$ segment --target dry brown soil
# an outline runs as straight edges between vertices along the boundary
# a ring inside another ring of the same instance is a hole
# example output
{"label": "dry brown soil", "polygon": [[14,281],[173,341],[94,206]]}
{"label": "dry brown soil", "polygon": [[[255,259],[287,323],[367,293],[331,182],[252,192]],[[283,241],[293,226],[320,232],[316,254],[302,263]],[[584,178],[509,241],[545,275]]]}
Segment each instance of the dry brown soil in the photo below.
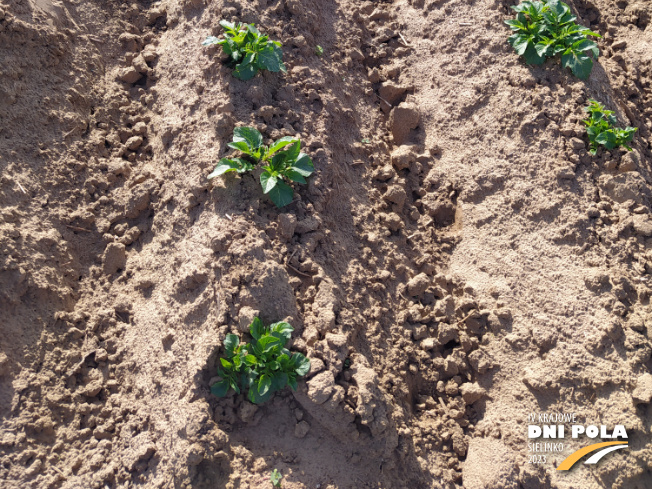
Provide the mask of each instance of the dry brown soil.
{"label": "dry brown soil", "polygon": [[[652,487],[652,315],[650,304],[652,261],[652,5],[646,0],[570,0],[580,22],[601,33],[601,56],[588,81],[578,80],[553,60],[540,67],[526,67],[506,42],[512,0],[164,0],[159,3],[107,0],[0,0],[0,487],[8,489],[219,488],[269,488],[272,467],[284,473],[284,488],[644,489]],[[292,347],[312,358],[312,370],[296,393],[284,390],[260,408],[233,394],[218,400],[208,391],[226,333],[242,333],[255,313],[268,322],[288,319],[296,328]],[[299,134],[317,169],[307,186],[297,186],[294,203],[279,211],[263,196],[255,175],[206,180],[237,125],[255,125],[267,139]],[[554,471],[564,457],[591,440],[567,440],[563,453],[550,453],[545,464],[531,464],[525,435],[528,413],[575,413],[582,423],[627,426],[630,445],[594,466],[580,464],[570,472]],[[199,46],[206,36],[219,34],[219,19],[253,22],[283,45],[288,74],[263,73],[247,83],[234,78],[216,50]],[[593,97],[615,110],[621,123],[639,127],[632,150],[588,154],[582,107]]]}

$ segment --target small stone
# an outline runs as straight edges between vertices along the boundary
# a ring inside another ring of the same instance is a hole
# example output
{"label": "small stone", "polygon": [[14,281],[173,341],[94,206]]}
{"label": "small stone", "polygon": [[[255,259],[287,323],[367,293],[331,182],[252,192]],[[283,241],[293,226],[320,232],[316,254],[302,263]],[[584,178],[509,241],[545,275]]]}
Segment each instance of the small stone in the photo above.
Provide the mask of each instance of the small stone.
{"label": "small stone", "polygon": [[383,182],[389,180],[394,177],[396,173],[393,167],[389,165],[386,165],[379,168],[374,172],[373,177],[376,180]]}
{"label": "small stone", "polygon": [[585,148],[585,144],[583,140],[576,137],[572,138],[571,138],[569,142],[571,146],[574,150],[580,150]]}
{"label": "small stone", "polygon": [[420,119],[420,113],[418,108],[415,104],[403,102],[398,106],[392,109],[389,122],[390,128],[396,145],[400,145],[406,142],[410,131],[418,126]]}
{"label": "small stone", "polygon": [[440,344],[445,345],[451,341],[458,339],[458,331],[455,325],[441,322],[438,325],[437,339]]}
{"label": "small stone", "polygon": [[103,362],[107,360],[108,358],[108,353],[105,349],[101,348],[95,351],[95,361],[98,362]]}
{"label": "small stone", "polygon": [[149,68],[142,55],[138,55],[133,59],[132,64],[135,69],[140,73],[142,74],[146,74],[149,70]]}
{"label": "small stone", "polygon": [[652,374],[646,373],[637,378],[636,387],[632,393],[632,397],[635,405],[640,404],[649,404],[652,400]]}
{"label": "small stone", "polygon": [[240,406],[238,410],[238,416],[242,422],[248,423],[253,420],[255,415],[258,410],[258,406],[254,404],[247,402],[243,402]]}
{"label": "small stone", "polygon": [[126,68],[121,71],[118,78],[122,81],[128,83],[132,84],[138,81],[142,77],[141,73],[139,73],[137,69],[132,66]]}
{"label": "small stone", "polygon": [[417,160],[417,155],[414,149],[414,145],[401,145],[396,148],[391,154],[391,162],[394,167],[398,170],[409,169],[411,164]]}
{"label": "small stone", "polygon": [[426,351],[435,349],[436,343],[434,338],[424,338],[426,339],[422,340],[420,345],[422,350]]}
{"label": "small stone", "polygon": [[646,237],[652,237],[652,220],[647,216],[637,214],[633,216],[633,227],[636,234]]}
{"label": "small stone", "polygon": [[[187,461],[188,466],[196,466],[200,464],[204,459],[205,451],[203,447],[198,443],[194,443],[188,450]],[[243,404],[248,404],[247,402]]]}
{"label": "small stone", "polygon": [[598,209],[595,207],[590,207],[587,211],[587,216],[590,218],[596,218],[600,217],[600,213]]}
{"label": "small stone", "polygon": [[633,152],[629,152],[622,157],[621,162],[618,168],[620,172],[629,172],[636,171],[638,168],[637,159]]}
{"label": "small stone", "polygon": [[310,429],[310,425],[305,421],[299,421],[295,426],[294,432],[294,436],[297,438],[303,438],[306,436]]}
{"label": "small stone", "polygon": [[9,362],[8,358],[6,354],[2,352],[0,352],[0,377],[1,377],[5,375],[9,372]]}
{"label": "small stone", "polygon": [[324,371],[316,376],[308,382],[308,396],[314,403],[319,405],[325,403],[333,393],[334,387],[334,374],[330,371]]}
{"label": "small stone", "polygon": [[463,399],[465,403],[469,405],[474,403],[479,400],[486,395],[486,391],[476,383],[463,383],[460,387],[460,391]]}
{"label": "small stone", "polygon": [[403,206],[407,197],[405,190],[401,186],[397,185],[393,185],[388,188],[386,193],[383,196],[384,199],[388,201],[396,204],[399,206]]}
{"label": "small stone", "polygon": [[574,178],[575,177],[575,173],[573,167],[569,166],[565,167],[563,167],[557,170],[556,177],[561,180],[569,180]]}
{"label": "small stone", "polygon": [[144,141],[142,136],[132,136],[127,140],[125,144],[126,148],[132,151],[136,150],[142,145]]}
{"label": "small stone", "polygon": [[403,95],[408,89],[407,87],[396,84],[390,81],[387,81],[382,84],[379,89],[379,95],[388,102],[392,105],[396,105],[400,99]]}
{"label": "small stone", "polygon": [[133,128],[133,133],[139,135],[146,135],[147,131],[147,126],[145,122],[140,121],[135,124]]}
{"label": "small stone", "polygon": [[130,197],[128,202],[125,208],[125,216],[130,219],[134,219],[139,216],[142,212],[148,208],[150,203],[150,194],[147,188],[137,188]]}
{"label": "small stone", "polygon": [[294,234],[296,228],[297,222],[296,216],[291,214],[283,213],[279,215],[278,226],[278,230],[281,237],[287,240],[291,238]]}
{"label": "small stone", "polygon": [[321,225],[321,221],[317,218],[312,216],[298,222],[296,225],[295,232],[298,234],[303,234],[314,231],[318,230]]}
{"label": "small stone", "polygon": [[325,365],[323,361],[319,358],[310,358],[310,363],[311,367],[309,373],[308,371],[307,377],[315,376],[316,374],[325,370]]}
{"label": "small stone", "polygon": [[144,60],[149,63],[150,62],[154,61],[157,57],[157,53],[156,52],[153,48],[149,47],[146,47],[141,54]]}
{"label": "small stone", "polygon": [[612,45],[612,49],[623,49],[627,46],[627,42],[624,40],[618,40],[620,41],[615,41]]}
{"label": "small stone", "polygon": [[420,273],[408,281],[407,286],[408,292],[410,296],[421,296],[426,290],[430,284],[429,277],[424,273]]}
{"label": "small stone", "polygon": [[117,271],[126,267],[126,256],[125,245],[120,243],[109,243],[106,248],[103,257],[103,271],[107,274],[112,274],[117,272]]}
{"label": "small stone", "polygon": [[260,311],[256,310],[249,306],[243,306],[240,310],[238,316],[238,330],[243,333],[249,333],[249,327],[255,318],[260,315]]}
{"label": "small stone", "polygon": [[94,397],[98,395],[102,389],[102,384],[100,381],[96,381],[89,384],[83,388],[81,392],[83,396],[90,397]]}
{"label": "small stone", "polygon": [[390,231],[394,232],[398,231],[404,227],[404,223],[402,219],[398,214],[394,213],[390,213],[385,215],[384,221],[385,225]]}

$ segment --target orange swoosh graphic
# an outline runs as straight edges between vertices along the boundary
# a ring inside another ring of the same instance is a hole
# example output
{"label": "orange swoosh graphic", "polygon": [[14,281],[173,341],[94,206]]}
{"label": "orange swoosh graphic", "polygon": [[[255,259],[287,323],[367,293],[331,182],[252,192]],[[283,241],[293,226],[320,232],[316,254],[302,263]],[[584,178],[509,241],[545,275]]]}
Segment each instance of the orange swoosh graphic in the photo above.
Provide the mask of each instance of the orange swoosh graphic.
{"label": "orange swoosh graphic", "polygon": [[629,442],[623,442],[617,441],[615,442],[604,442],[591,445],[583,448],[576,451],[570,455],[558,466],[556,470],[568,470],[581,458],[585,455],[601,448],[616,445],[625,445]]}

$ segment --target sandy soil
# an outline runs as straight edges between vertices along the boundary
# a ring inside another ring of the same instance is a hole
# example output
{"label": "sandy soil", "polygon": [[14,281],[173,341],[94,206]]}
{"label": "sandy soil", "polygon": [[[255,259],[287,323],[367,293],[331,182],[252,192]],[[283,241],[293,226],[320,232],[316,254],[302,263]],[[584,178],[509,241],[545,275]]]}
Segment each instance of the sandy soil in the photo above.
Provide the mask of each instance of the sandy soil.
{"label": "sandy soil", "polygon": [[[510,0],[331,1],[313,0],[164,0],[159,2],[0,0],[0,486],[9,488],[264,488],[273,467],[283,472],[285,488],[643,489],[652,487],[651,337],[652,205],[652,8],[646,1],[569,1],[581,23],[603,34],[601,56],[588,81],[579,81],[553,61],[537,68],[524,65],[506,42]],[[312,370],[295,394],[287,389],[259,408],[234,395],[218,400],[209,391],[226,333],[242,334],[255,313],[268,322],[286,319],[296,328],[292,348],[312,358]],[[226,146],[236,125],[254,125],[269,139],[298,134],[317,169],[307,186],[298,186],[293,203],[280,211],[269,202],[252,176],[206,180],[216,161],[230,151]],[[542,464],[529,464],[527,414],[573,412],[585,424],[626,425],[630,444],[595,466],[580,465],[564,474],[554,468],[587,440],[573,440]],[[220,19],[252,22],[283,44],[288,75],[265,73],[248,82],[238,81],[219,61],[219,52],[199,46],[207,35],[218,35]],[[621,123],[639,127],[632,150],[588,155],[582,108],[593,97],[615,110]]]}

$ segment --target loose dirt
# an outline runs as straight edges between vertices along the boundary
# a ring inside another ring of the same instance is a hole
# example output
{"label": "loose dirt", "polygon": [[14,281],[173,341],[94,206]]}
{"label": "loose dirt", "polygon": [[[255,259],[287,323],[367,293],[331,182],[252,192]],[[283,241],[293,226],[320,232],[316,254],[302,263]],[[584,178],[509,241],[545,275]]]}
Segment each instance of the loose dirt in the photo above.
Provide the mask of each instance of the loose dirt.
{"label": "loose dirt", "polygon": [[[283,472],[285,488],[442,488],[495,489],[652,488],[651,398],[652,142],[652,10],[646,1],[569,1],[580,22],[601,34],[601,56],[588,81],[579,81],[553,61],[537,68],[524,65],[506,42],[511,1],[418,0],[389,2],[296,0],[131,2],[101,1],[0,0],[0,485],[9,488],[264,488],[274,467]],[[312,370],[296,392],[284,391],[257,407],[235,394],[219,399],[209,394],[224,337],[229,332],[243,335],[255,314],[267,322],[287,320],[295,327],[292,348],[312,358]],[[297,186],[293,203],[280,211],[263,195],[256,175],[206,180],[237,125],[255,125],[267,140],[297,134],[317,167],[307,186]],[[580,464],[568,473],[554,471],[563,458],[592,440],[565,440],[563,452],[548,453],[546,463],[532,464],[527,439],[528,414],[574,412],[582,424],[625,425],[630,445],[592,466]],[[288,75],[264,73],[247,83],[234,79],[215,48],[200,47],[207,35],[218,35],[220,20],[252,22],[283,45]],[[632,150],[588,155],[582,108],[593,97],[615,110],[621,123],[639,127]]]}

